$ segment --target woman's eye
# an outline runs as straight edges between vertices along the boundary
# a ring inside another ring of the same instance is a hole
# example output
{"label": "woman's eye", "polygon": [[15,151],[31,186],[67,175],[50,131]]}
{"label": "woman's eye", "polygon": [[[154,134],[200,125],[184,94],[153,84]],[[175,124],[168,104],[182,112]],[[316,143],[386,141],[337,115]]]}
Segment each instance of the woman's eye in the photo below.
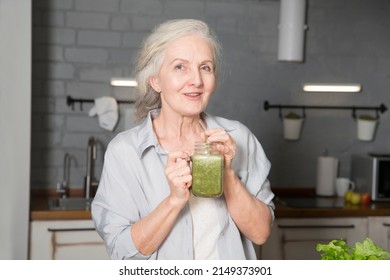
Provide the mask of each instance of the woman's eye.
{"label": "woman's eye", "polygon": [[207,71],[208,72],[212,72],[213,70],[211,69],[213,68],[207,65],[204,65],[200,68],[203,70]]}
{"label": "woman's eye", "polygon": [[175,66],[175,69],[179,70],[183,70],[184,69],[184,65],[180,64],[179,64]]}

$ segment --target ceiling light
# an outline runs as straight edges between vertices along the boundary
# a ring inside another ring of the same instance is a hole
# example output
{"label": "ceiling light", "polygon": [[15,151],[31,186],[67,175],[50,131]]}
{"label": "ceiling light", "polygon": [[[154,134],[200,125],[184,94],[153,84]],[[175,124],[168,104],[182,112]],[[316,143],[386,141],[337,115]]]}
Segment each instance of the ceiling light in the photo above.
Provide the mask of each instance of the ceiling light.
{"label": "ceiling light", "polygon": [[110,84],[112,85],[110,86],[127,87],[135,87],[137,86],[137,82],[133,79],[119,78],[112,78]]}
{"label": "ceiling light", "polygon": [[360,92],[362,88],[360,84],[303,84],[303,91],[308,92]]}

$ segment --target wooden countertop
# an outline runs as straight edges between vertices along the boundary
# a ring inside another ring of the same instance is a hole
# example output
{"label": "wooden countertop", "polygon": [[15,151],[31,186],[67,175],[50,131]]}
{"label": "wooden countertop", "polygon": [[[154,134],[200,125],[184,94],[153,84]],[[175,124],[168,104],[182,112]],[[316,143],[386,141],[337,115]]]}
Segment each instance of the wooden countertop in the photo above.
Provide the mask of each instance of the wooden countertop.
{"label": "wooden countertop", "polygon": [[290,207],[283,203],[283,198],[315,198],[315,188],[305,189],[296,188],[298,189],[273,189],[276,196],[274,200],[275,206],[275,217],[280,218],[304,218],[327,217],[357,217],[380,216],[390,216],[390,202],[372,202],[368,205],[349,205],[345,204],[343,198],[333,197],[327,199],[334,202],[337,207],[316,207],[310,208],[306,207]]}
{"label": "wooden countertop", "polygon": [[30,213],[30,220],[72,220],[87,219],[91,219],[91,212],[89,211],[75,210],[64,211],[58,210],[51,210],[53,211],[45,210],[32,210]]}
{"label": "wooden countertop", "polygon": [[336,208],[295,208],[284,205],[277,201],[275,201],[275,217],[280,218],[303,218],[326,217],[357,217],[380,216],[390,216],[390,203],[371,203],[371,205],[365,206],[353,206],[345,205],[344,207]]}
{"label": "wooden countertop", "polygon": [[[302,208],[290,207],[281,203],[280,200],[284,197],[313,197],[315,194],[313,189],[273,189],[274,193],[276,194],[275,205],[276,206],[275,215],[278,218],[301,218],[324,217],[356,217],[379,216],[390,216],[390,202],[378,202],[365,206],[358,206],[342,205],[341,207],[329,208]],[[63,211],[59,210],[48,210],[47,200],[48,196],[40,194],[32,196],[31,203],[30,220],[60,220],[91,219],[91,215],[90,211],[76,210]],[[75,196],[80,196],[77,192]]]}

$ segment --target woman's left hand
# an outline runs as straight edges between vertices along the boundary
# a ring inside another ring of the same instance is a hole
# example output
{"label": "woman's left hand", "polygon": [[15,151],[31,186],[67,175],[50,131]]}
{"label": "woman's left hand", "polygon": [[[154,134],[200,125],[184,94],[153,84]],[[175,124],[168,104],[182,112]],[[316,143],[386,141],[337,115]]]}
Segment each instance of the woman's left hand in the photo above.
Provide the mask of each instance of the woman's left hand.
{"label": "woman's left hand", "polygon": [[217,143],[217,149],[224,155],[225,161],[225,168],[229,168],[231,167],[231,163],[235,155],[236,151],[236,143],[234,139],[227,132],[221,128],[215,128],[204,131],[204,133],[207,139],[207,142],[213,143]]}

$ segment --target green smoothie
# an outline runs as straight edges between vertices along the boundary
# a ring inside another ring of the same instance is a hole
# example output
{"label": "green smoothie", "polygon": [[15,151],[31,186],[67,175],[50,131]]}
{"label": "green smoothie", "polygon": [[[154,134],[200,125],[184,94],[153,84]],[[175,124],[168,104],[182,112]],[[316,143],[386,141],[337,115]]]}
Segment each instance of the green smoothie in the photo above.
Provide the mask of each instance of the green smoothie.
{"label": "green smoothie", "polygon": [[217,197],[221,195],[223,190],[222,188],[223,170],[223,156],[216,154],[196,154],[192,156],[192,192],[195,196],[202,197]]}

